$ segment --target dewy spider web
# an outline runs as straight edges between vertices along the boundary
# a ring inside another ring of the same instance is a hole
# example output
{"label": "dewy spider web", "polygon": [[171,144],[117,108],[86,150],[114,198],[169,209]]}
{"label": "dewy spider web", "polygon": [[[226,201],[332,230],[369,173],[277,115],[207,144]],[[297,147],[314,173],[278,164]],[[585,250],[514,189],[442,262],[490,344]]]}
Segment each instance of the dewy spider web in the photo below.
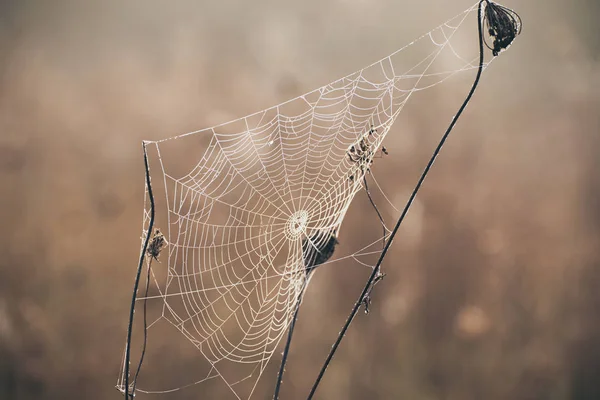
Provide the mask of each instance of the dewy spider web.
{"label": "dewy spider web", "polygon": [[[233,398],[250,398],[288,326],[307,283],[302,242],[312,237],[327,239],[330,234],[339,234],[341,224],[355,194],[363,188],[363,178],[397,116],[414,93],[433,87],[458,73],[477,69],[478,57],[469,45],[468,57],[461,50],[468,35],[459,29],[476,9],[475,5],[401,49],[365,68],[313,91],[271,108],[215,127],[145,144],[153,153],[153,166],[158,168],[152,187],[164,192],[157,202],[157,227],[162,230],[168,245],[150,271],[150,293],[140,290],[136,302],[148,302],[148,339],[163,323],[176,329],[198,352],[198,357],[205,361],[205,370],[196,369],[196,379],[174,383],[168,387],[156,388],[141,375],[137,391],[143,393],[168,393],[190,386],[221,383],[231,391]],[[344,257],[331,259],[328,263],[350,258],[360,261],[361,257],[376,252],[381,238],[374,238],[371,245]],[[146,238],[150,214],[146,201],[142,239]],[[361,149],[361,140],[365,149],[359,157],[349,157],[350,148]],[[124,378],[122,372],[116,386],[124,391]],[[310,243],[315,248],[320,249],[325,243]]]}

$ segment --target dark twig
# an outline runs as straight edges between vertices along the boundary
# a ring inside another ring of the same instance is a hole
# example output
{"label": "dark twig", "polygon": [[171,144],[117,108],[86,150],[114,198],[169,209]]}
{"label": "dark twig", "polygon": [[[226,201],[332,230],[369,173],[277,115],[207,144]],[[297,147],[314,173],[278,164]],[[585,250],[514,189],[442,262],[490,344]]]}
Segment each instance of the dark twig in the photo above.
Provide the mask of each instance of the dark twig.
{"label": "dark twig", "polygon": [[290,327],[289,327],[287,339],[283,354],[279,372],[278,374],[273,400],[279,400],[279,394],[285,368],[289,352],[291,346],[292,338],[301,303],[304,292],[306,289],[306,283],[297,300],[296,307]]}
{"label": "dark twig", "polygon": [[302,245],[304,272],[305,276],[303,286],[300,291],[296,304],[296,308],[288,332],[288,336],[284,350],[274,393],[274,400],[278,400],[284,372],[291,345],[294,330],[302,300],[310,279],[316,268],[326,262],[333,254],[338,243],[337,236],[337,229],[332,232],[317,232],[311,237],[306,236],[303,240]]}
{"label": "dark twig", "polygon": [[302,242],[302,250],[304,270],[304,282],[297,299],[296,306],[291,324],[288,331],[288,335],[283,354],[273,399],[278,400],[284,372],[291,345],[294,330],[302,300],[310,279],[316,268],[326,262],[333,254],[338,243],[336,229],[332,232],[322,232],[317,232],[311,237],[306,236]]}
{"label": "dark twig", "polygon": [[480,0],[478,7],[478,20],[479,50],[480,54],[479,65],[474,82],[467,96],[442,137],[432,156],[419,179],[408,200],[395,226],[382,251],[375,267],[365,285],[348,318],[337,338],[317,377],[317,378],[308,396],[308,400],[312,399],[319,385],[321,380],[341,342],[346,332],[364,301],[365,297],[369,294],[374,283],[380,275],[380,266],[390,247],[396,234],[419,190],[442,148],[450,133],[469,102],[475,91],[479,82],[482,73],[484,61],[484,49],[482,27],[482,3],[487,0]]}
{"label": "dark twig", "polygon": [[372,198],[368,185],[365,173],[363,176],[363,181],[366,193],[372,206],[377,214],[383,229],[382,244],[382,250],[385,246],[386,227],[384,221],[384,220],[378,208]]}
{"label": "dark twig", "polygon": [[134,317],[135,306],[141,273],[149,243],[155,217],[155,206],[151,183],[148,158],[146,148],[146,144],[144,141],[143,147],[146,181],[146,185],[150,202],[150,220],[141,254],[135,279],[130,310],[128,328],[125,356],[124,375],[124,388],[125,400],[133,399],[134,393],[129,393],[129,377],[130,367],[131,345]]}
{"label": "dark twig", "polygon": [[149,290],[149,286],[151,269],[153,259],[154,258],[150,257],[148,262],[147,271],[147,276],[144,299],[143,312],[143,326],[144,336],[142,350],[139,361],[138,365],[132,384],[132,391],[131,389],[132,396],[135,396],[135,392],[138,378],[145,355],[147,344],[147,299]]}
{"label": "dark twig", "polygon": [[[386,241],[386,233],[387,229],[384,222],[383,218],[371,195],[366,178],[366,173],[363,176],[363,181],[366,193],[373,208],[377,214],[380,222],[382,226],[383,233],[382,240],[382,251],[385,247]],[[368,314],[370,310],[371,297],[370,294],[376,284],[382,280],[386,276],[383,273],[379,273],[371,285],[368,292],[364,297],[362,303],[364,305],[365,313]]]}

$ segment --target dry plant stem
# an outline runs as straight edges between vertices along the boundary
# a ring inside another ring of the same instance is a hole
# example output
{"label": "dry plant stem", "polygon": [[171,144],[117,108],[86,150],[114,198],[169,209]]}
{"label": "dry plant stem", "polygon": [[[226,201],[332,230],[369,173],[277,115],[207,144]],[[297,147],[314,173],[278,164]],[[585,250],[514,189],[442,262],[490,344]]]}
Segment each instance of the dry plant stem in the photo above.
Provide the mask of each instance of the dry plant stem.
{"label": "dry plant stem", "polygon": [[382,244],[382,248],[386,247],[385,246],[386,227],[382,216],[371,196],[371,194],[368,187],[366,176],[366,175],[367,174],[363,175],[363,181],[366,193],[371,204],[377,214],[383,229]]}
{"label": "dry plant stem", "polygon": [[132,396],[135,396],[135,392],[138,378],[144,358],[147,346],[147,300],[149,288],[150,275],[151,271],[151,267],[153,259],[151,256],[148,260],[146,282],[145,292],[144,296],[143,317],[143,321],[144,335],[142,351],[140,357],[138,365],[132,384],[132,391],[131,389]]}
{"label": "dry plant stem", "polygon": [[[305,285],[298,299],[293,317],[288,331],[288,335],[281,362],[279,373],[277,378],[275,390],[273,398],[275,400],[279,400],[279,394],[285,368],[291,345],[293,333],[297,319],[303,295],[306,289]],[[383,228],[382,246],[385,246],[385,241],[386,229],[383,218],[372,198],[368,186],[366,174],[363,177],[364,187],[370,202],[377,214]]]}
{"label": "dry plant stem", "polygon": [[133,399],[134,393],[129,394],[129,380],[132,334],[134,318],[135,306],[141,273],[150,238],[154,223],[155,215],[155,206],[150,177],[149,165],[145,141],[143,144],[144,162],[145,166],[146,182],[150,204],[150,220],[141,254],[134,284],[129,318],[125,357],[124,374],[124,388],[125,400]]}
{"label": "dry plant stem", "polygon": [[284,372],[287,359],[291,345],[292,337],[297,319],[303,295],[306,288],[306,284],[297,300],[296,309],[288,331],[288,335],[282,358],[282,360],[279,371],[273,398],[275,400],[279,400],[279,394]]}
{"label": "dry plant stem", "polygon": [[470,91],[444,134],[411,194],[378,260],[376,265],[367,281],[346,322],[338,336],[308,396],[308,400],[312,399],[319,385],[321,380],[344,336],[347,330],[352,322],[365,298],[371,289],[374,282],[379,273],[381,264],[396,234],[408,211],[426,177],[429,172],[449,135],[461,115],[468,104],[475,91],[480,79],[482,73],[484,60],[483,38],[482,25],[482,3],[487,0],[480,0],[478,7],[478,20],[479,50],[480,54],[479,65],[475,79]]}

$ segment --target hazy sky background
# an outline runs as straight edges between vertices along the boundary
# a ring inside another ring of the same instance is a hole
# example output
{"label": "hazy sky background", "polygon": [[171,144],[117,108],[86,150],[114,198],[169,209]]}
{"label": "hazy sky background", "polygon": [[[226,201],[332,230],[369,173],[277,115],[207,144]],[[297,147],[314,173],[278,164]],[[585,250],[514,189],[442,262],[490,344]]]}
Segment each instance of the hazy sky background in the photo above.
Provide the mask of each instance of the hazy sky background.
{"label": "hazy sky background", "polygon": [[[119,399],[115,386],[122,353],[130,296],[138,256],[143,194],[142,139],[157,139],[210,126],[251,113],[311,90],[377,60],[472,5],[474,1],[367,0],[251,1],[22,1],[0,2],[0,253],[0,399]],[[370,315],[359,314],[322,384],[318,399],[599,399],[597,372],[600,368],[600,295],[600,157],[600,57],[599,4],[596,0],[507,0],[505,5],[517,9],[524,22],[522,37],[485,72],[481,86],[432,171],[385,264],[386,279],[376,289]],[[303,399],[367,275],[366,269],[338,266],[318,272],[311,282],[296,332],[282,398]],[[402,206],[436,142],[470,86],[466,77],[444,87],[402,116],[404,124],[393,128],[385,143],[395,154],[376,170],[376,176],[397,207]],[[376,219],[362,211],[369,201],[359,193],[344,224],[342,249],[351,249],[361,240],[351,232],[374,238],[380,231]],[[166,342],[173,362],[193,364],[193,356],[174,343]],[[209,393],[183,392],[169,398],[217,398],[225,392],[211,386]],[[268,398],[278,359],[274,361],[256,398]],[[158,365],[146,364],[150,376],[164,374]]]}

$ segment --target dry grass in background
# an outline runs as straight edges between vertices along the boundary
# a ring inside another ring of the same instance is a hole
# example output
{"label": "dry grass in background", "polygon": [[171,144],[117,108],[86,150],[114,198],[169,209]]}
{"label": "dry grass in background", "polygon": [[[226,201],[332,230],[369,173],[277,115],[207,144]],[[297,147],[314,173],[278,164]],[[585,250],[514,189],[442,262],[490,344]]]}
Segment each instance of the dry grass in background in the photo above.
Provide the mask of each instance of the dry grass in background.
{"label": "dry grass in background", "polygon": [[[263,0],[259,2],[58,1],[50,2],[28,0],[0,5],[0,255],[0,399],[119,399],[115,385],[125,333],[131,286],[138,254],[143,192],[142,139],[155,139],[212,125],[271,105],[304,92],[370,63],[471,5],[471,1],[438,2],[340,0],[289,2]],[[524,2],[506,0],[523,18],[525,30],[514,46],[485,72],[480,88],[439,159],[395,243],[384,267],[388,277],[376,289],[371,315],[357,318],[318,391],[319,399],[598,399],[600,394],[596,373],[600,367],[600,294],[600,161],[600,95],[598,7],[597,1],[535,0]],[[297,328],[281,397],[302,400],[369,271],[340,265],[322,271],[312,279]],[[440,133],[434,116],[454,111],[465,90],[461,83],[446,85],[442,96],[412,107],[385,141],[398,150],[375,175],[396,204],[402,204]],[[358,211],[369,206],[366,196],[358,196],[344,225],[345,231],[377,236],[380,227],[375,219]],[[173,359],[192,357],[173,348]],[[341,244],[353,247],[351,234]],[[184,392],[177,399],[198,398]],[[221,393],[205,393],[206,398],[218,398]]]}

